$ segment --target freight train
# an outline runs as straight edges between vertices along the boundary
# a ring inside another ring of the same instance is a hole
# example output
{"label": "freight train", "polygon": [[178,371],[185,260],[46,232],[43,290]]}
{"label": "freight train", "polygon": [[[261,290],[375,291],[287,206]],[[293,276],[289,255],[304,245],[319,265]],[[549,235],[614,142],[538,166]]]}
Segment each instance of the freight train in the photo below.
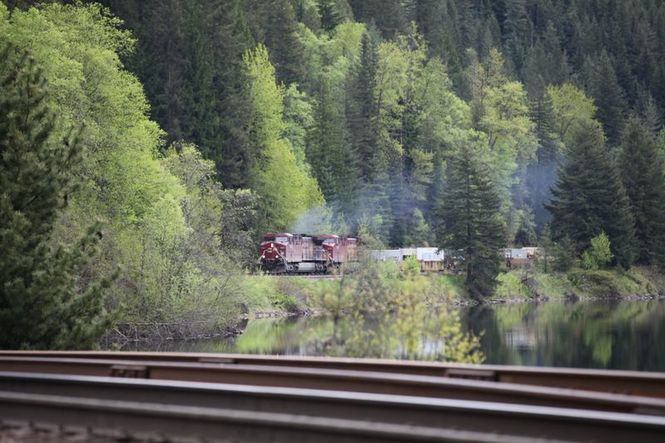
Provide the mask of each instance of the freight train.
{"label": "freight train", "polygon": [[350,237],[341,237],[333,234],[315,235],[280,233],[267,233],[260,244],[259,249],[259,263],[262,270],[271,273],[326,273],[347,263],[357,261],[357,239]]}
{"label": "freight train", "polygon": [[[315,235],[280,233],[267,233],[259,247],[259,265],[264,272],[279,274],[311,273],[324,274],[345,264],[358,261],[358,239],[351,237],[344,237],[331,234]],[[376,261],[394,261],[400,263],[410,257],[415,257],[420,266],[422,272],[436,272],[459,273],[464,259],[459,251],[447,251],[432,247],[420,247],[385,250],[369,250],[369,259]],[[540,253],[539,249],[534,247],[526,247],[519,249],[502,249],[508,268],[531,265]]]}

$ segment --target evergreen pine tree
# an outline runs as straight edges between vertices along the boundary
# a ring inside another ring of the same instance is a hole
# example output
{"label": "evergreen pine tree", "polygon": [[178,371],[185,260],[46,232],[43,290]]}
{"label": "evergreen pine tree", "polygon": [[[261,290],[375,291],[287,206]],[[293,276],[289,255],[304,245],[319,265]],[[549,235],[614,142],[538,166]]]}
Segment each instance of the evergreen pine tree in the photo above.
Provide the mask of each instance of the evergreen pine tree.
{"label": "evergreen pine tree", "polygon": [[350,0],[348,3],[351,7],[355,16],[358,21],[362,21],[367,23],[374,22],[385,38],[389,39],[393,38],[397,35],[406,31],[408,27],[408,18],[404,0]]}
{"label": "evergreen pine tree", "polygon": [[524,180],[525,187],[528,191],[526,202],[533,212],[533,218],[538,231],[549,219],[550,215],[542,205],[551,198],[550,189],[555,181],[557,163],[562,155],[563,145],[554,129],[555,122],[552,99],[547,92],[541,96],[531,101],[531,118],[535,125],[535,131],[538,141],[538,146],[535,159],[526,168],[526,176]]}
{"label": "evergreen pine tree", "polygon": [[241,0],[214,0],[218,3],[209,17],[212,30],[211,34],[213,41],[211,45],[214,50],[211,61],[215,66],[214,90],[216,117],[209,124],[216,123],[215,133],[221,138],[216,144],[201,147],[202,152],[209,158],[216,162],[219,177],[226,188],[247,188],[250,184],[250,171],[254,165],[257,147],[251,143],[247,128],[247,117],[251,112],[251,103],[245,88],[246,80],[242,58],[243,54],[256,43],[251,35]]}
{"label": "evergreen pine tree", "polygon": [[528,42],[528,37],[530,33],[530,23],[526,13],[525,0],[504,0],[505,8],[505,19],[502,24],[504,43],[507,54],[519,73],[526,59],[526,50]]}
{"label": "evergreen pine tree", "polygon": [[246,2],[247,11],[251,16],[250,24],[254,27],[254,35],[267,46],[271,55],[271,61],[275,67],[278,81],[288,84],[301,81],[303,77],[303,47],[297,35],[297,22],[293,6],[290,0],[253,0]]}
{"label": "evergreen pine tree", "polygon": [[318,0],[318,10],[320,15],[321,27],[326,31],[331,31],[338,25],[352,18],[352,11],[346,0]]}
{"label": "evergreen pine tree", "polygon": [[364,182],[372,182],[379,172],[379,164],[382,162],[378,151],[378,130],[377,126],[378,112],[375,95],[378,57],[376,45],[369,33],[365,33],[362,38],[360,62],[351,83],[350,97],[347,108],[347,122],[349,129],[350,140],[358,157],[359,175]]}
{"label": "evergreen pine tree", "polygon": [[619,83],[611,60],[606,51],[603,51],[600,56],[592,60],[588,60],[586,65],[588,88],[592,96],[597,107],[596,117],[600,120],[607,136],[607,141],[610,146],[614,146],[618,145],[625,120],[624,114],[626,105],[623,91]]}
{"label": "evergreen pine tree", "polygon": [[641,122],[633,118],[628,123],[623,134],[619,162],[621,175],[630,203],[635,222],[635,238],[637,246],[637,262],[645,264],[659,263],[661,267],[665,265],[665,167],[662,156],[658,151],[654,137]]}
{"label": "evergreen pine tree", "polygon": [[85,281],[79,275],[95,249],[96,237],[93,229],[73,248],[52,244],[51,236],[58,213],[66,204],[67,195],[73,191],[74,183],[72,173],[80,159],[80,151],[75,141],[55,143],[50,138],[55,124],[54,116],[48,107],[45,81],[31,58],[11,47],[6,47],[0,55],[0,178],[0,284],[0,348],[65,348],[94,346],[107,325],[101,297],[101,284]]}
{"label": "evergreen pine tree", "polygon": [[347,142],[345,132],[344,111],[336,92],[341,88],[334,84],[334,79],[324,77],[320,82],[314,116],[314,125],[310,133],[309,145],[306,153],[314,174],[327,201],[339,204],[343,210],[350,210],[357,179],[357,166],[356,155],[351,144]]}
{"label": "evergreen pine tree", "polygon": [[466,280],[466,286],[471,296],[478,298],[491,295],[496,285],[496,277],[499,271],[501,262],[499,252],[505,245],[505,228],[501,220],[500,199],[490,178],[489,168],[478,156],[472,147],[464,147],[448,162],[446,187],[442,195],[438,212],[441,218],[438,235],[439,246],[463,251]]}
{"label": "evergreen pine tree", "polygon": [[634,224],[627,195],[615,166],[605,148],[602,130],[597,124],[586,123],[576,133],[566,161],[560,168],[556,184],[552,191],[553,198],[546,207],[552,214],[552,234],[556,241],[568,236],[573,243],[577,254],[588,248],[592,239],[603,231],[608,235],[616,262],[627,269],[633,262]]}

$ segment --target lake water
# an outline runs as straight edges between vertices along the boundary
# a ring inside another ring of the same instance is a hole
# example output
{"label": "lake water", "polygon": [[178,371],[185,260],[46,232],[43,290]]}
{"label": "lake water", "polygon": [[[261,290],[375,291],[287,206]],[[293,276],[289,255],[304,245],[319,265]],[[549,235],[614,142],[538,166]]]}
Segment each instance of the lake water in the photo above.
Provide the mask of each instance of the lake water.
{"label": "lake water", "polygon": [[[465,308],[458,312],[462,330],[479,334],[481,350],[487,364],[502,364],[665,371],[665,300],[646,301],[608,301],[565,303],[561,302],[506,304]],[[330,355],[332,337],[343,337],[351,333],[343,323],[335,325],[330,319],[318,317],[305,318],[263,319],[250,321],[242,335],[228,339],[176,342],[170,342],[147,350],[207,352],[223,352],[298,355]],[[424,348],[432,345],[431,339],[421,341],[420,346]],[[336,347],[334,355],[345,355],[344,348]],[[400,337],[389,337],[399,342]]]}

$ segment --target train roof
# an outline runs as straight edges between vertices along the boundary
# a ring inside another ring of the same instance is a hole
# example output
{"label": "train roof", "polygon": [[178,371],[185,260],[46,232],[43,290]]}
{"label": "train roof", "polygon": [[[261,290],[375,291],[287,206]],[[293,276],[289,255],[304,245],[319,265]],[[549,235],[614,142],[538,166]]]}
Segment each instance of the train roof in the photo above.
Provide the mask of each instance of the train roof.
{"label": "train roof", "polygon": [[344,238],[350,240],[357,240],[357,237],[341,237],[335,234],[307,234],[303,233],[299,234],[294,234],[282,232],[283,233],[273,232],[268,232],[263,235],[264,238],[271,237],[278,237],[283,236],[291,238],[295,236],[298,237],[310,237],[320,239],[335,239]]}

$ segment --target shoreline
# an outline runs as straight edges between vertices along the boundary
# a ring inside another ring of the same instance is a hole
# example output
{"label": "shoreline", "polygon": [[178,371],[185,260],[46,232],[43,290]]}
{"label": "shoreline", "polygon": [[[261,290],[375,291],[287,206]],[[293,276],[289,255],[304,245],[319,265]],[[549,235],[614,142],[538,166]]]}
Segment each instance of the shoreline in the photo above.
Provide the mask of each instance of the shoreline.
{"label": "shoreline", "polygon": [[[149,330],[140,331],[134,338],[129,338],[126,334],[122,334],[116,326],[100,343],[100,348],[107,350],[120,350],[126,347],[139,344],[148,346],[172,342],[184,342],[234,338],[243,334],[249,322],[255,320],[296,318],[300,319],[325,315],[322,311],[312,308],[304,308],[293,311],[272,310],[268,311],[259,311],[243,315],[235,325],[222,328],[211,328],[204,332],[187,336],[174,332],[167,334],[148,334]],[[620,295],[569,297],[544,297],[532,298],[516,297],[494,298],[481,301],[469,300],[444,302],[433,306],[443,306],[461,309],[484,305],[488,306],[550,303],[585,303],[608,302],[644,302],[660,300],[665,300],[665,293],[655,295]]]}

